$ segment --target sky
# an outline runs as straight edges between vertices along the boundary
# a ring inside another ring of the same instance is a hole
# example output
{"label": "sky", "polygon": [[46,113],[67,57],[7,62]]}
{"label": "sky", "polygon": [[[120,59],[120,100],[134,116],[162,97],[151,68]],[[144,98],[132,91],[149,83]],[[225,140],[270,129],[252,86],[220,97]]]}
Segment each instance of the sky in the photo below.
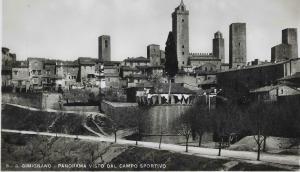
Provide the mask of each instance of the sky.
{"label": "sky", "polygon": [[[98,35],[111,35],[111,60],[122,60],[128,57],[146,56],[146,46],[150,44],[158,44],[164,49],[168,34],[172,27],[171,13],[180,4],[180,0],[2,0],[2,46],[9,48],[12,53],[17,53],[17,60],[23,60],[29,57],[39,57],[68,60],[74,60],[80,57],[98,57]],[[190,53],[207,53],[212,52],[212,41],[215,31],[221,31],[225,40],[225,58],[228,63],[229,51],[229,24],[237,22],[247,22],[247,61],[255,59],[270,60],[271,52],[271,47],[281,43],[281,30],[287,28],[297,28],[299,36],[300,24],[300,0],[183,0],[189,12],[189,23]]]}

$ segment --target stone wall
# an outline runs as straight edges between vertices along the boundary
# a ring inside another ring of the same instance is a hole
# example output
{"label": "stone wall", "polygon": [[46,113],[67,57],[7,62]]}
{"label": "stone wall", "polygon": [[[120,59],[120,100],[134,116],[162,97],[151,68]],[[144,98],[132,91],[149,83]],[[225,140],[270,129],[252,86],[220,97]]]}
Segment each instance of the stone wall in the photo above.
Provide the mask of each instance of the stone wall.
{"label": "stone wall", "polygon": [[[146,116],[145,117],[146,125],[144,125],[144,129],[145,134],[156,135],[160,134],[162,128],[163,133],[166,134],[178,134],[176,131],[176,127],[175,120],[182,114],[190,107],[192,106],[189,105],[161,105],[157,106],[152,106],[148,111]],[[186,140],[184,136],[164,136],[162,140],[162,142],[167,143],[182,143]],[[144,141],[159,142],[160,137],[158,136],[151,136],[149,137],[143,137],[142,140]]]}
{"label": "stone wall", "polygon": [[59,102],[59,96],[61,96],[61,94],[57,93],[2,93],[2,103],[18,104],[19,105],[32,107],[40,109],[59,109],[59,105],[58,100]]}
{"label": "stone wall", "polygon": [[65,106],[64,105],[63,110],[67,111],[71,111],[86,112],[99,112],[99,106]]}
{"label": "stone wall", "polygon": [[42,106],[42,94],[40,93],[32,94],[34,93],[2,93],[2,104],[4,103],[8,103],[21,105],[26,106],[37,108],[39,108],[39,110]]}
{"label": "stone wall", "polygon": [[45,109],[55,109],[59,110],[60,109],[59,100],[63,99],[62,98],[62,95],[59,93],[43,93],[42,96],[42,107],[40,108]]}

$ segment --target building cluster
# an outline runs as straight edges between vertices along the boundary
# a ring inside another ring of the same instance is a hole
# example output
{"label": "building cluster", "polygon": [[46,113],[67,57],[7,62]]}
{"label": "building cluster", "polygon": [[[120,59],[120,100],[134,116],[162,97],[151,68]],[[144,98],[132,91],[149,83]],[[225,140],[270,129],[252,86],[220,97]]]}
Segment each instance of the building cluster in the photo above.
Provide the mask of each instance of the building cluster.
{"label": "building cluster", "polygon": [[[277,95],[299,94],[299,83],[300,61],[298,57],[297,28],[287,28],[282,31],[282,44],[272,47],[271,52],[271,62],[263,61],[256,59],[252,62],[247,62],[246,27],[246,23],[232,23],[229,27],[229,63],[225,63],[225,45],[223,35],[220,31],[216,31],[212,39],[212,52],[204,53],[191,53],[189,50],[189,12],[182,0],[180,4],[172,14],[172,30],[169,35],[174,39],[179,70],[174,79],[175,84],[180,85],[181,89],[177,88],[176,94],[180,94],[180,90],[184,91],[186,89],[204,93],[203,90],[212,90],[216,93],[216,89],[223,90],[219,92],[224,96],[239,99],[254,95],[261,98],[267,99],[269,97],[264,95],[276,92]],[[45,90],[54,91],[58,91],[91,87],[124,89],[133,90],[135,95],[140,90],[145,90],[145,88],[151,88],[155,91],[155,83],[166,84],[169,79],[165,76],[164,65],[166,61],[165,52],[156,44],[151,44],[147,46],[147,57],[129,57],[121,61],[111,61],[111,41],[109,35],[103,35],[98,38],[98,58],[80,57],[76,60],[72,61],[66,61],[41,58],[29,58],[25,61],[16,61],[16,55],[9,53],[9,48],[2,48],[2,88],[9,87],[16,91]],[[153,91],[154,96],[153,101],[157,103],[161,103],[165,93],[158,94]],[[128,94],[130,101],[135,101],[131,94]],[[291,91],[280,91],[280,89],[285,89]],[[178,96],[182,99],[182,94]],[[140,97],[139,101],[144,101]]]}

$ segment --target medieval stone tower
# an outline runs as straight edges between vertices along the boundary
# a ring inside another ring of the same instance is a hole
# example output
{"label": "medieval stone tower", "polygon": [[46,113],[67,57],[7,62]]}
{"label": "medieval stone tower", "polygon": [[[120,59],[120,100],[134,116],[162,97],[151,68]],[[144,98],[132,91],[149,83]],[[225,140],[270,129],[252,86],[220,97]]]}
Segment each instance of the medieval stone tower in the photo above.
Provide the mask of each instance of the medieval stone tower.
{"label": "medieval stone tower", "polygon": [[229,67],[232,68],[238,68],[246,65],[247,61],[246,48],[246,23],[233,23],[230,25],[229,42]]}
{"label": "medieval stone tower", "polygon": [[224,40],[222,34],[220,31],[218,31],[214,34],[213,45],[213,56],[219,59],[221,59],[221,63],[225,63],[225,57]]}
{"label": "medieval stone tower", "polygon": [[282,30],[282,42],[283,44],[287,44],[291,45],[291,54],[290,58],[298,58],[298,51],[297,34],[297,28],[289,28]]}
{"label": "medieval stone tower", "polygon": [[172,31],[175,41],[177,54],[178,62],[178,66],[180,70],[182,67],[187,65],[189,53],[189,12],[190,11],[186,10],[186,6],[184,4],[182,0],[180,4],[175,10],[172,14]]}
{"label": "medieval stone tower", "polygon": [[99,60],[106,61],[111,61],[111,51],[110,36],[107,35],[103,35],[98,38],[98,56]]}
{"label": "medieval stone tower", "polygon": [[297,33],[297,28],[287,28],[283,30],[282,31],[282,43],[271,48],[271,62],[277,62],[286,60],[294,58],[298,58],[298,52]]}

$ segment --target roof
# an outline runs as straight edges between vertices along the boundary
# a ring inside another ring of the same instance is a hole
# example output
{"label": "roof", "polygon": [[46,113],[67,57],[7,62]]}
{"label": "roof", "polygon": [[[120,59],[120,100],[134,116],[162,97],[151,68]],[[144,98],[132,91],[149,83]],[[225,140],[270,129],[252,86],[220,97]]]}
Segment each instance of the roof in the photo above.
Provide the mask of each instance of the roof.
{"label": "roof", "polygon": [[291,80],[300,80],[300,72],[297,72],[292,75],[288,76],[278,79],[278,80],[282,81]]}
{"label": "roof", "polygon": [[250,69],[262,67],[273,66],[283,64],[289,62],[289,61],[300,60],[300,58],[294,58],[296,59],[291,59],[283,61],[282,61],[275,63],[265,63],[257,65],[250,66],[246,66],[243,68],[232,68],[228,70],[217,72],[220,73],[224,73],[234,71],[236,71]]}
{"label": "roof", "polygon": [[273,85],[261,87],[256,89],[250,90],[250,93],[255,93],[264,92],[268,92],[272,90],[276,89],[280,87],[285,86],[295,90],[299,91],[299,95],[300,93],[300,91],[292,87],[286,85],[280,84],[278,85]]}
{"label": "roof", "polygon": [[128,58],[123,61],[127,62],[150,62],[150,60],[144,57],[140,56],[141,57],[132,58]]}
{"label": "roof", "polygon": [[103,61],[104,66],[113,66],[118,65],[122,62],[120,61]]}
{"label": "roof", "polygon": [[117,73],[105,73],[105,75],[104,73],[105,77],[119,77],[119,74]]}
{"label": "roof", "polygon": [[150,88],[154,86],[154,84],[153,83],[149,81],[144,81],[146,82],[136,84],[136,87],[141,88]]}
{"label": "roof", "polygon": [[56,65],[59,66],[78,66],[78,61],[76,60],[74,61],[57,61]]}
{"label": "roof", "polygon": [[132,78],[141,79],[145,79],[148,77],[142,74],[132,74],[124,77],[125,78]]}
{"label": "roof", "polygon": [[208,56],[195,56],[189,57],[190,62],[191,60],[194,61],[220,61],[222,60],[211,55],[206,55]]}
{"label": "roof", "polygon": [[78,59],[78,63],[81,65],[95,65],[98,61],[99,63],[99,60],[95,58],[87,57],[79,57]]}
{"label": "roof", "polygon": [[124,71],[138,71],[138,69],[136,68],[132,68],[128,66],[123,66],[120,68]]}
{"label": "roof", "polygon": [[214,78],[215,79],[210,79],[202,81],[199,85],[207,85],[216,84],[216,79]]}
{"label": "roof", "polygon": [[[195,94],[195,92],[189,89],[182,86],[181,84],[177,83],[171,83],[171,89],[170,93],[173,94]],[[155,85],[154,91],[153,89],[153,93],[160,94],[168,94],[169,92],[169,83],[161,83],[157,85]]]}
{"label": "roof", "polygon": [[118,69],[120,67],[116,66],[105,66],[102,68],[107,69]]}

